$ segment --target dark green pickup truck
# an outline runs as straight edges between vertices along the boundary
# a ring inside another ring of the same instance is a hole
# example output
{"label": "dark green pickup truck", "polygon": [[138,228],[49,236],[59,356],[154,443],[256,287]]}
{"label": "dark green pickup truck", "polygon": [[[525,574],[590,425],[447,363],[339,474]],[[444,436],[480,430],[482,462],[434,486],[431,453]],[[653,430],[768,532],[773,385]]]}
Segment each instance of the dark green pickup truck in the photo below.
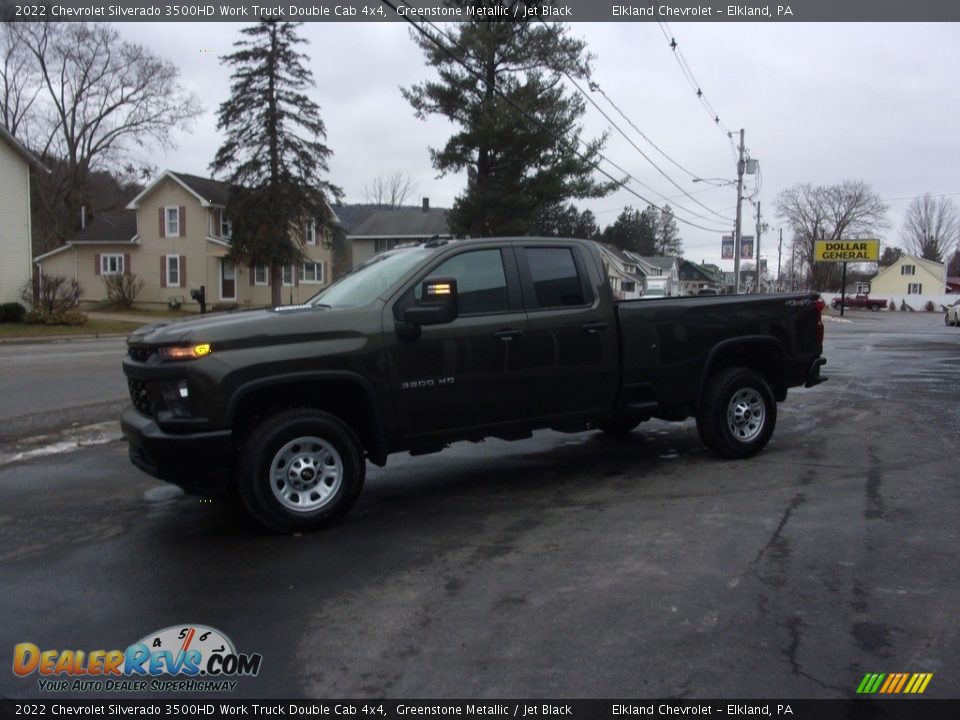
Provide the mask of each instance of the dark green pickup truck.
{"label": "dark green pickup truck", "polygon": [[133,402],[121,419],[132,462],[145,472],[201,495],[235,486],[248,510],[261,522],[278,530],[301,530],[329,526],[348,511],[362,490],[366,460],[382,466],[392,452],[429,453],[458,440],[528,438],[534,429],[625,431],[652,417],[678,421],[694,415],[702,441],[723,458],[747,458],[764,448],[774,429],[778,404],[792,387],[822,382],[823,303],[816,294],[681,297],[634,301],[614,301],[600,253],[591,241],[506,238],[426,243],[379,255],[301,305],[143,327],[131,335],[123,365]]}

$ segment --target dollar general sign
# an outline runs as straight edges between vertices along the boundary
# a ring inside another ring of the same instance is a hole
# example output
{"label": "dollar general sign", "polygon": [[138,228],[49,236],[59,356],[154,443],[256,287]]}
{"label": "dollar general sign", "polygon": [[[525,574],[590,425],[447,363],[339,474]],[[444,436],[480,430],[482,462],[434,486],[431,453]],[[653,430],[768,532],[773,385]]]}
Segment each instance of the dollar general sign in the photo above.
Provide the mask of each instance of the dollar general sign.
{"label": "dollar general sign", "polygon": [[875,262],[879,260],[879,240],[875,239],[846,241],[840,240],[821,240],[815,241],[815,250],[814,257],[816,262]]}

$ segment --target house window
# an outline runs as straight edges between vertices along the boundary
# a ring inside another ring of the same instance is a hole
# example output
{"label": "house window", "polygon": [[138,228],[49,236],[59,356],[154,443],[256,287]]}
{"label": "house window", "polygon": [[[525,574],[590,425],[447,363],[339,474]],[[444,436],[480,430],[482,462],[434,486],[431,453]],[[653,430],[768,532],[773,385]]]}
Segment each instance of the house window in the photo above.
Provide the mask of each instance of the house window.
{"label": "house window", "polygon": [[385,252],[396,247],[397,243],[397,239],[375,239],[375,254]]}
{"label": "house window", "polygon": [[226,238],[230,238],[232,234],[232,224],[227,218],[225,213],[222,210],[220,213],[220,237]]}
{"label": "house window", "polygon": [[293,264],[287,264],[282,266],[282,282],[283,286],[292,286],[293,282]]}
{"label": "house window", "polygon": [[624,293],[630,292],[634,292],[636,288],[636,283],[632,281],[622,281],[622,289]]}
{"label": "house window", "polygon": [[316,224],[315,220],[310,219],[306,226],[306,244],[312,246],[316,245]]}
{"label": "house window", "polygon": [[908,286],[907,294],[922,294],[922,283],[910,283]]}
{"label": "house window", "polygon": [[101,254],[101,275],[115,275],[124,273],[124,258],[123,254]]}
{"label": "house window", "polygon": [[166,255],[166,287],[180,287],[180,255]]}
{"label": "house window", "polygon": [[915,275],[915,265],[902,265],[901,268],[901,275],[908,275],[912,276]]}
{"label": "house window", "polygon": [[254,269],[254,284],[257,286],[264,286],[268,285],[268,269],[266,265],[256,265]]}
{"label": "house window", "polygon": [[180,216],[179,207],[165,207],[165,237],[180,237]]}
{"label": "house window", "polygon": [[323,270],[323,263],[313,262],[306,262],[302,264],[300,278],[302,282],[309,283],[324,283]]}

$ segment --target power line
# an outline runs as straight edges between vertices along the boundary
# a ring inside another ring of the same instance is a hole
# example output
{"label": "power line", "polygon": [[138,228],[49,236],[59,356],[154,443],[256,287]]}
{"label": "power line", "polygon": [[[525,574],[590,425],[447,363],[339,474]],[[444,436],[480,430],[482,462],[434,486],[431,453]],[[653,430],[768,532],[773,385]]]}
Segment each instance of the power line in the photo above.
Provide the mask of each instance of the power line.
{"label": "power line", "polygon": [[[562,71],[571,83],[624,138],[651,165],[665,178],[684,195],[690,199],[696,204],[713,215],[729,222],[733,222],[732,218],[726,217],[700,202],[685,189],[678,184],[629,138],[625,132],[617,125],[583,89],[568,72]],[[649,144],[666,159],[681,170],[694,178],[701,177],[681,165],[649,138],[613,101],[604,91],[599,84],[588,79],[590,92],[599,92],[630,126],[635,131]],[[558,41],[561,39],[558,31],[541,18],[541,23],[551,32]],[[684,211],[694,216],[710,221],[714,221],[686,208],[678,205]],[[647,185],[639,183],[667,201],[671,199]],[[571,53],[571,59],[578,60]]]}
{"label": "power line", "polygon": [[658,20],[658,25],[668,44],[684,76],[696,94],[698,99],[713,122],[732,142],[732,133],[720,119],[718,114],[710,103],[693,73],[667,23]]}
{"label": "power line", "polygon": [[[648,204],[656,206],[656,204],[627,185],[625,181],[616,178],[582,153],[565,138],[561,137],[534,116],[511,99],[495,86],[494,93],[517,111],[525,118],[553,137],[581,159],[588,163],[598,172],[626,191]],[[470,74],[485,84],[486,79],[472,68],[461,58],[406,14],[401,15],[392,0],[380,0],[399,15],[419,33]],[[687,225],[710,232],[725,232],[721,229],[706,227],[674,215],[675,219]],[[601,153],[596,153],[601,159],[639,184],[644,185],[622,168]],[[430,20],[425,21],[438,33],[443,34]],[[413,8],[407,0],[399,0],[408,7]],[[585,141],[577,137],[577,143],[588,145]],[[455,41],[448,37],[458,49],[463,50]]]}

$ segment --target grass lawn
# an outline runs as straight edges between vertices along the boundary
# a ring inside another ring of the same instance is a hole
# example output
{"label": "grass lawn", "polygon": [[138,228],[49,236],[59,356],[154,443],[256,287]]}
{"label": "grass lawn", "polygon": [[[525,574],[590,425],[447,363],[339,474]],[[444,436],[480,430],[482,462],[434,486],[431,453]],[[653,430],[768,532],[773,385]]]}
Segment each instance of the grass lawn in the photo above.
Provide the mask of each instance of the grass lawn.
{"label": "grass lawn", "polygon": [[60,326],[38,325],[22,323],[0,323],[0,340],[21,337],[51,337],[77,335],[96,335],[121,333],[128,334],[144,323],[110,320],[88,320],[83,326]]}

